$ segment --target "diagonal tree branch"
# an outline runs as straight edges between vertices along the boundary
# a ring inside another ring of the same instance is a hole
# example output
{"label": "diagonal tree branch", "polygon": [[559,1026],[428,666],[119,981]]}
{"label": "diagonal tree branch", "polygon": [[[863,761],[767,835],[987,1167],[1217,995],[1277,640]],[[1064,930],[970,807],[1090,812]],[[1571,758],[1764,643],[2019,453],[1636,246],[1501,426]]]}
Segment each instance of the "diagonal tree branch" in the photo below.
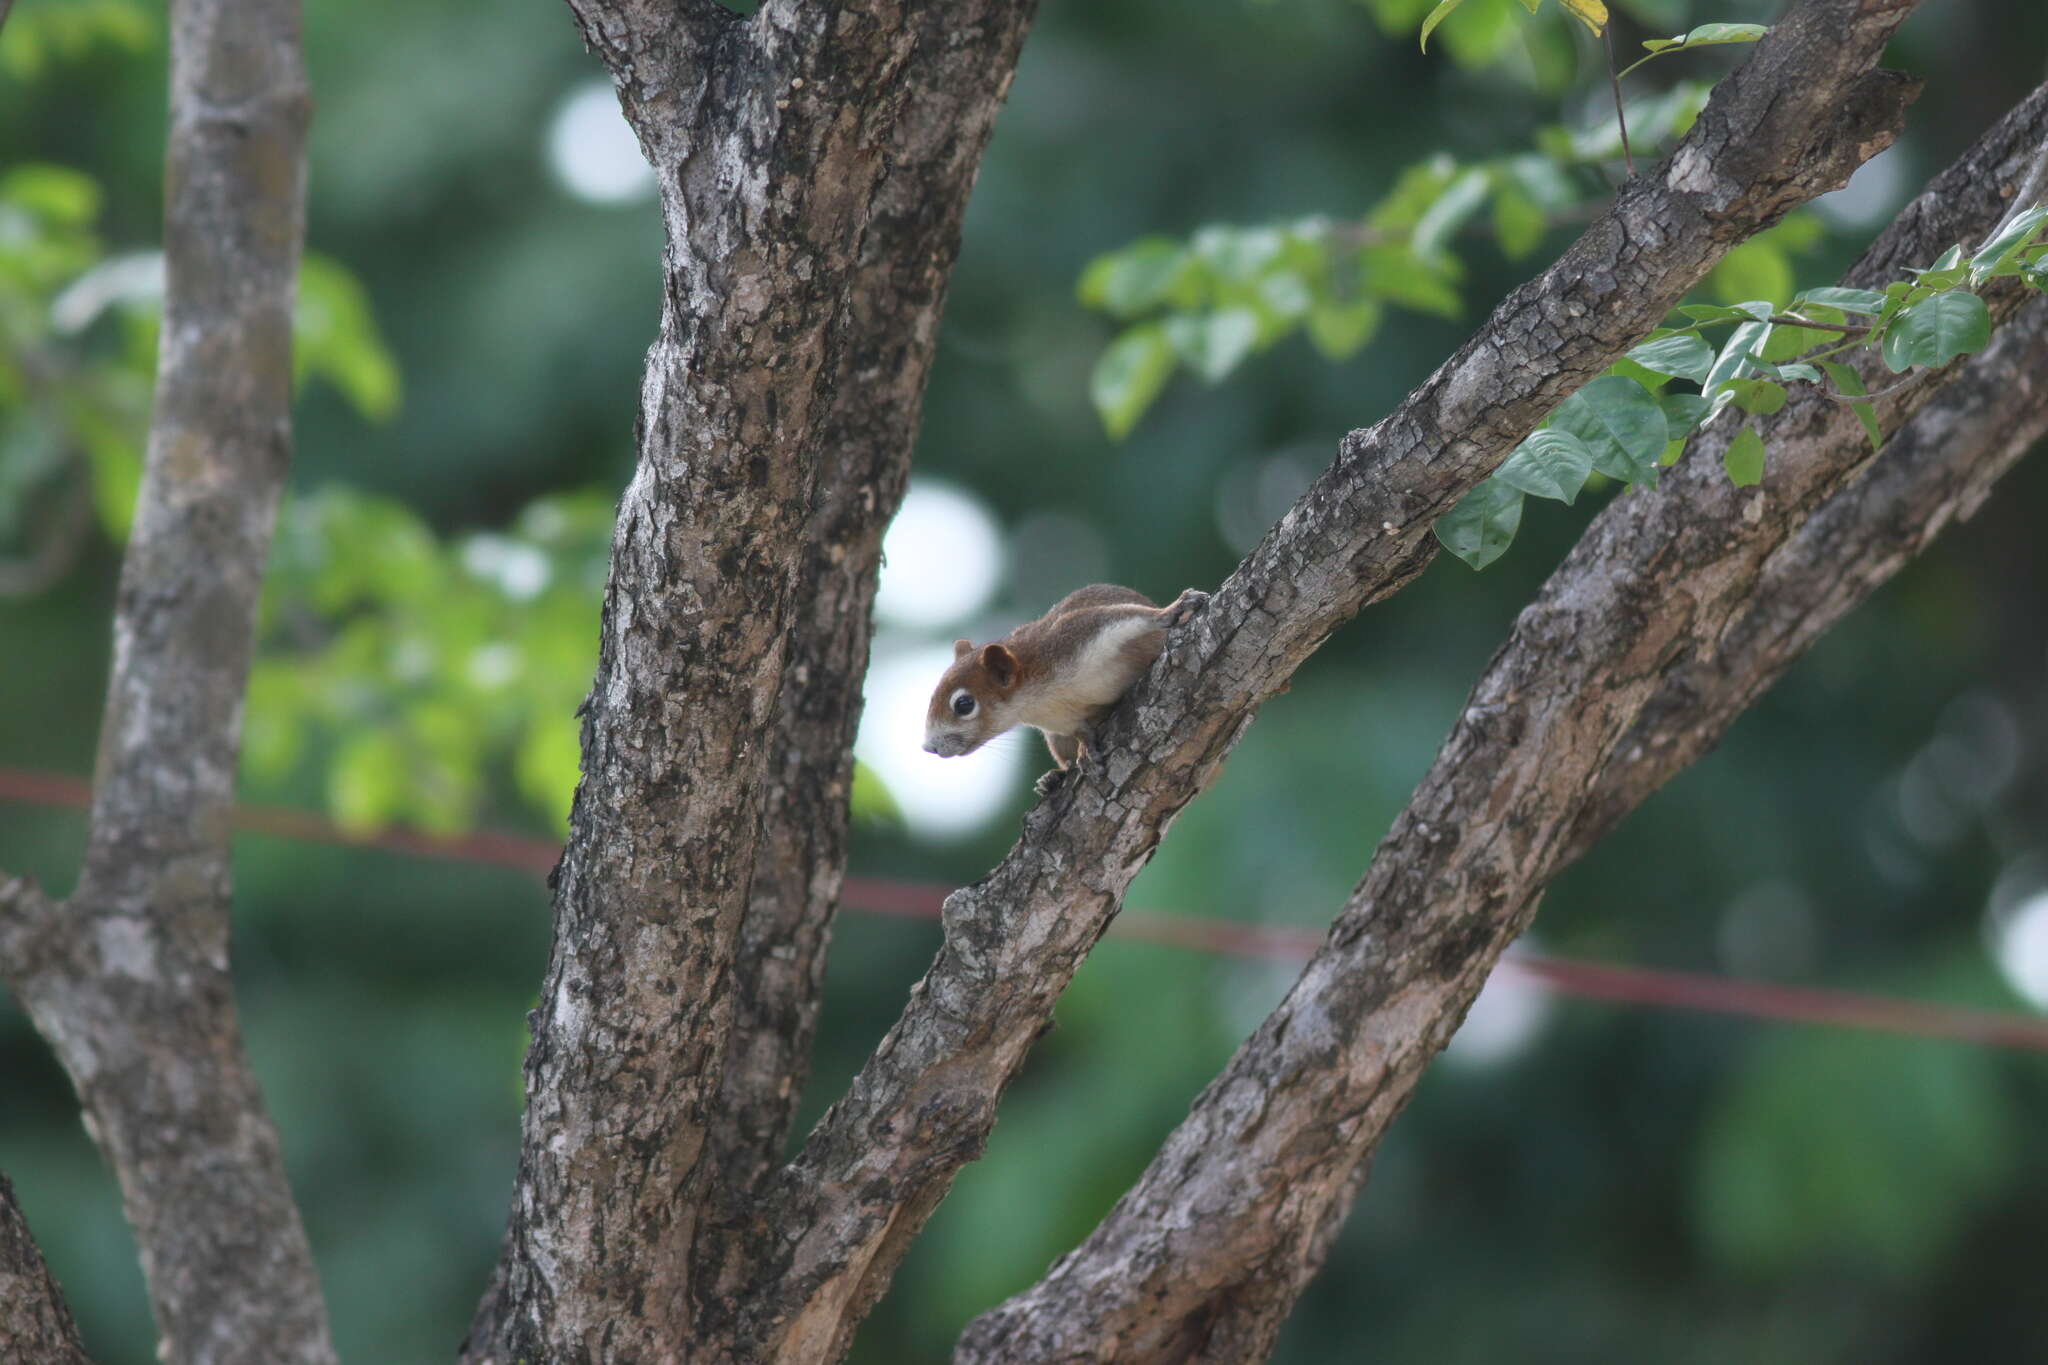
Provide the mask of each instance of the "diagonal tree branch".
{"label": "diagonal tree branch", "polygon": [[[1529,925],[1544,885],[1588,844],[1577,832],[1600,791],[1609,822],[1715,740],[1763,679],[1747,669],[1778,670],[1828,619],[1910,555],[2048,428],[2038,376],[2048,364],[2048,305],[2036,300],[1991,350],[1960,371],[1926,378],[1880,408],[1888,431],[1920,413],[1861,481],[1869,450],[1855,420],[1813,392],[1770,422],[1771,467],[1762,487],[1736,490],[1719,472],[1726,437],[1702,441],[1657,492],[1621,497],[1597,519],[1495,656],[1435,763],[1295,988],[1210,1086],[1145,1174],[1090,1238],[1035,1287],[972,1324],[955,1357],[963,1362],[1260,1359],[1303,1285],[1320,1264],[1383,1135],[1507,945]],[[1844,282],[1867,287],[1996,221],[2000,195],[2048,123],[2045,86],[1925,193]],[[1695,670],[1708,711],[1671,704],[1652,725],[1644,708]],[[1765,650],[1747,644],[1780,620],[1802,623]],[[1626,787],[1604,785],[1617,754],[1634,770]],[[1993,313],[2011,316],[2019,291],[2002,290]]]}
{"label": "diagonal tree branch", "polygon": [[772,1269],[781,1283],[759,1294],[764,1332],[783,1342],[784,1359],[831,1358],[844,1344],[960,1166],[980,1153],[1000,1095],[1049,1017],[1052,1004],[1178,811],[1199,791],[1261,704],[1344,619],[1410,581],[1433,557],[1429,526],[1494,467],[1548,410],[1651,328],[1727,249],[1845,177],[1893,138],[1913,83],[1870,68],[1912,0],[1807,0],[1724,83],[1670,161],[1625,186],[1611,209],[1551,269],[1508,299],[1469,343],[1385,421],[1346,437],[1336,462],[1216,595],[1204,617],[1182,632],[1104,733],[1106,761],[1027,817],[1023,838],[999,869],[948,901],[945,946],[901,1019],[789,1168],[774,1195],[776,1220],[795,1232]]}
{"label": "diagonal tree branch", "polygon": [[171,9],[170,129],[166,167],[166,290],[155,407],[137,515],[123,564],[87,854],[75,895],[59,904],[18,882],[0,886],[0,971],[73,1078],[91,1130],[116,1173],[141,1252],[165,1361],[324,1362],[334,1359],[311,1255],[285,1180],[278,1139],[245,1056],[229,981],[229,833],[243,700],[259,587],[290,452],[290,325],[303,222],[305,132],[309,113],[296,0],[179,0]]}
{"label": "diagonal tree branch", "polygon": [[0,1359],[25,1365],[90,1365],[62,1293],[47,1267],[16,1202],[10,1181],[0,1174]]}

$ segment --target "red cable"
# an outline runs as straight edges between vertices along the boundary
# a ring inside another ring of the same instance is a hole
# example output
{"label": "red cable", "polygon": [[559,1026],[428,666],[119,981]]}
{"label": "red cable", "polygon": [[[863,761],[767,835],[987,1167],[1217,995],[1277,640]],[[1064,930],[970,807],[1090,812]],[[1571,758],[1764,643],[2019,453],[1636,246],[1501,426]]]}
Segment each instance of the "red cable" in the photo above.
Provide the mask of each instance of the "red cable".
{"label": "red cable", "polygon": [[[1704,974],[1628,967],[1512,951],[1502,965],[1534,978],[1560,994],[1627,1004],[1949,1039],[2002,1048],[2048,1051],[2048,1020],[2013,1014],[1969,1010],[1872,994],[1748,981]],[[554,866],[561,848],[551,841],[491,831],[443,837],[398,827],[356,834],[307,811],[244,804],[235,810],[238,827],[272,837],[514,868],[544,877]],[[1307,960],[1323,942],[1318,931],[1249,925],[1213,917],[1125,909],[1109,930],[1116,937],[1224,955],[1290,961]],[[934,884],[848,876],[843,883],[842,903],[848,908],[884,916],[937,920],[949,889]],[[68,776],[0,768],[0,800],[51,807],[90,809],[90,783]]]}

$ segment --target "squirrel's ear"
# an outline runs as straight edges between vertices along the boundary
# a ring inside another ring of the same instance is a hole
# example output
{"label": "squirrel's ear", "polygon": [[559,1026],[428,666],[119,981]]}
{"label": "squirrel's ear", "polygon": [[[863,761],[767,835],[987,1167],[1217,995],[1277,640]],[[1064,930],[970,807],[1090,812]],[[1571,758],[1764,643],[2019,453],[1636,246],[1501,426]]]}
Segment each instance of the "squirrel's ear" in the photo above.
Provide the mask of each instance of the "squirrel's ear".
{"label": "squirrel's ear", "polygon": [[1001,644],[991,644],[983,648],[980,658],[981,665],[999,687],[1007,688],[1015,684],[1017,673],[1017,662],[1011,651]]}
{"label": "squirrel's ear", "polygon": [[957,639],[953,645],[954,659],[958,661],[973,652],[974,647],[968,639]]}

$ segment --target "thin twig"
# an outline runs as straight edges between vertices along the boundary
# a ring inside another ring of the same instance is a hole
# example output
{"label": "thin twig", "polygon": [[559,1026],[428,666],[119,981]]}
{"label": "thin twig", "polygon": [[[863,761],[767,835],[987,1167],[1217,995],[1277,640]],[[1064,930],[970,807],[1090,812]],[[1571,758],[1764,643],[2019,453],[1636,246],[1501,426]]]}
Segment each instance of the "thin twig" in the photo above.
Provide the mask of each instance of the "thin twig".
{"label": "thin twig", "polygon": [[1614,24],[1611,19],[1602,32],[1605,41],[1612,92],[1625,162],[1629,177],[1633,178],[1635,173],[1633,164],[1632,153],[1619,81],[1612,29]]}
{"label": "thin twig", "polygon": [[1873,324],[1831,323],[1808,319],[1796,314],[1773,314],[1768,321],[1773,326],[1793,326],[1813,330],[1831,331],[1846,334],[1865,334],[1875,329]]}

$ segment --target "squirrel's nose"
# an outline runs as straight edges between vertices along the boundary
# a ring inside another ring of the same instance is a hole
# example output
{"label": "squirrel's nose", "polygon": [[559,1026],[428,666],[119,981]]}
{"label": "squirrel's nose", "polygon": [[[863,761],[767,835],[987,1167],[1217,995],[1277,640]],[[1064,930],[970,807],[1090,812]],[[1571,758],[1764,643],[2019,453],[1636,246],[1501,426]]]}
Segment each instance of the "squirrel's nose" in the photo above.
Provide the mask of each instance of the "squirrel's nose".
{"label": "squirrel's nose", "polygon": [[937,742],[932,740],[928,740],[923,744],[923,748],[926,752],[935,754],[939,753],[939,746]]}

